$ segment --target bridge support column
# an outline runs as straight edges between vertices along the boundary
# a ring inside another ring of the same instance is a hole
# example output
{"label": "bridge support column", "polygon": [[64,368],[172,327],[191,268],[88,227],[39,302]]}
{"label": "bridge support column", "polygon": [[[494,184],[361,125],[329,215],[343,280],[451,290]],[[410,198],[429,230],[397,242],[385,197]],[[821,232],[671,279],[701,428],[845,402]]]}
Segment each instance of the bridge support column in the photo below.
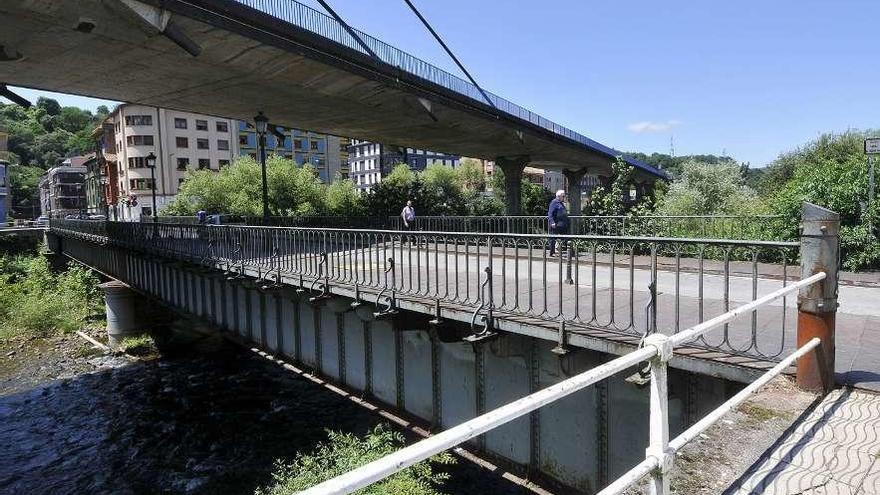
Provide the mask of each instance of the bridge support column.
{"label": "bridge support column", "polygon": [[[582,215],[582,203],[581,199],[582,191],[581,182],[587,172],[587,168],[582,168],[575,170],[564,170],[563,174],[566,180],[566,193],[569,199],[569,215]],[[577,233],[577,230],[573,228],[570,233]]]}
{"label": "bridge support column", "polygon": [[105,294],[105,301],[108,339],[112,347],[118,346],[125,337],[137,334],[143,328],[137,317],[137,306],[139,295],[122,282],[116,281],[111,281],[99,285]]}
{"label": "bridge support column", "polygon": [[530,160],[528,156],[516,156],[514,157],[497,157],[494,164],[503,171],[505,180],[505,189],[506,215],[521,215],[521,198],[523,170]]}
{"label": "bridge support column", "polygon": [[821,338],[821,343],[814,352],[806,355],[797,361],[797,384],[804,389],[817,392],[829,392],[834,385],[835,359],[835,322],[837,306],[838,285],[837,268],[838,261],[840,218],[839,214],[806,202],[802,204],[801,239],[801,279],[808,277],[820,272],[826,272],[826,278],[820,282],[801,289],[798,295],[798,319],[797,346],[801,347],[815,337]]}

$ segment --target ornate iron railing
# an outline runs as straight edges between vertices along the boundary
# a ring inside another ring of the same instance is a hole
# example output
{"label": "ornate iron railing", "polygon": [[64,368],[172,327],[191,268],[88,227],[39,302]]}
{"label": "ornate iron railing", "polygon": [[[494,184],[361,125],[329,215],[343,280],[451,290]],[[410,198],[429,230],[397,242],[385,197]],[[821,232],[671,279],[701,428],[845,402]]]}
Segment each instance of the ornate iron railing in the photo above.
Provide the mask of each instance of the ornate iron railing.
{"label": "ornate iron railing", "polygon": [[[375,296],[378,303],[393,306],[396,299],[406,297],[472,310],[474,333],[489,331],[494,319],[517,316],[561,324],[571,333],[599,331],[638,339],[655,332],[673,334],[787,285],[798,271],[798,243],[759,241],[596,236],[557,236],[495,233],[413,232],[370,230],[189,225],[53,220],[50,227],[57,233],[138,252],[220,268],[254,276],[317,284],[329,292],[334,287],[353,287]],[[793,309],[785,298],[779,305],[753,312],[749,320],[725,327],[716,338],[701,337],[694,347],[773,360],[792,347]],[[779,264],[761,263],[762,258],[779,259]],[[553,257],[547,251],[555,241],[558,247]]]}

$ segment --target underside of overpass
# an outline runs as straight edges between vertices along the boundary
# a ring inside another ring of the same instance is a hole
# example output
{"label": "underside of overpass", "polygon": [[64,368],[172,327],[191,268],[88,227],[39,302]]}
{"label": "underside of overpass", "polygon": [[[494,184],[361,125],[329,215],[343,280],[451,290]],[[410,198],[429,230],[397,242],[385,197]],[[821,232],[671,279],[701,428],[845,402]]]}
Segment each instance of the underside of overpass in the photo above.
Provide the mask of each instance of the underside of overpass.
{"label": "underside of overpass", "polygon": [[[527,164],[553,169],[609,175],[616,151],[530,113],[521,119],[522,108],[513,113],[443,86],[364,53],[233,0],[105,0],[49,1],[11,0],[0,3],[0,83],[249,120],[259,111],[265,111],[275,124],[403,146],[436,150],[515,164],[520,170]],[[647,164],[626,158],[635,168],[638,181],[650,181],[665,175]],[[285,9],[301,10],[313,21],[323,15],[293,2],[283,3]],[[262,6],[261,0],[248,0],[251,5]],[[426,71],[440,70],[422,62]]]}

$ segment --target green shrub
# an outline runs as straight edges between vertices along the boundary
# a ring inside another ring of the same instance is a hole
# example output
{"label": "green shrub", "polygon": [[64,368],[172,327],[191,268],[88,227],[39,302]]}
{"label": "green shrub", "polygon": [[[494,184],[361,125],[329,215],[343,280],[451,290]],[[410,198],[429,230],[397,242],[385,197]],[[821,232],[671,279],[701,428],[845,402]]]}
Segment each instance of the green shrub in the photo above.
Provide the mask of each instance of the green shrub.
{"label": "green shrub", "polygon": [[97,278],[85,268],[75,266],[60,274],[53,274],[46,259],[40,256],[25,256],[7,257],[0,257],[0,341],[21,333],[27,333],[37,336],[45,336],[57,331],[70,332],[81,328],[88,317],[101,308],[102,301]]}
{"label": "green shrub", "polygon": [[[277,461],[273,475],[275,481],[271,486],[255,490],[257,495],[285,495],[295,493],[342,474],[396,451],[404,445],[404,440],[401,434],[393,431],[385,426],[379,425],[367,434],[365,438],[359,438],[351,434],[328,431],[328,441],[317,446],[312,454],[299,454],[290,462]],[[449,476],[442,473],[435,473],[431,463],[450,464],[455,461],[449,453],[443,453],[427,461],[416,464],[356,493],[374,495],[437,495],[441,493],[437,489]]]}

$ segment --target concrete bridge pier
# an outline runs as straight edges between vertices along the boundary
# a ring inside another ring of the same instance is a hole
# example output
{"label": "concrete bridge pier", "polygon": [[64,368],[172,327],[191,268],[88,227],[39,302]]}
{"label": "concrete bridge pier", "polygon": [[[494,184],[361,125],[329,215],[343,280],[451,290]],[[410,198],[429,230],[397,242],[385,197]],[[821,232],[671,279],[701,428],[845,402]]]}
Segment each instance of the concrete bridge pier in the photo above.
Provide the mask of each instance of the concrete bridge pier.
{"label": "concrete bridge pier", "polygon": [[505,180],[505,191],[506,215],[521,215],[521,194],[522,188],[521,184],[524,170],[526,166],[530,161],[529,156],[516,156],[512,157],[497,157],[494,164],[503,171]]}
{"label": "concrete bridge pier", "polygon": [[[581,182],[587,172],[587,168],[572,170],[565,169],[563,172],[566,184],[566,192],[570,206],[569,211],[569,215],[582,215],[582,206],[581,197],[582,191]],[[577,233],[576,229],[572,228],[571,233]],[[572,227],[577,227],[573,225]]]}
{"label": "concrete bridge pier", "polygon": [[144,329],[138,316],[138,303],[139,295],[125,284],[114,280],[100,285],[105,295],[105,302],[108,340],[111,347],[119,346],[125,337],[136,335]]}

